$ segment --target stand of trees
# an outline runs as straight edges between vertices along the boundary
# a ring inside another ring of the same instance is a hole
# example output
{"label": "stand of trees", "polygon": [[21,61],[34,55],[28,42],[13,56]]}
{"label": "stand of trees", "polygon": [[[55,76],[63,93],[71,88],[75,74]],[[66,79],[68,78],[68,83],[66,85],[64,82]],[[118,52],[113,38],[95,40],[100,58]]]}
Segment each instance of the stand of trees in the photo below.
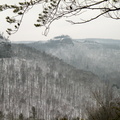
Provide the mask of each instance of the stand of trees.
{"label": "stand of trees", "polygon": [[[92,96],[96,103],[96,105],[94,107],[89,104],[87,104],[86,109],[86,113],[84,113],[88,116],[85,118],[76,117],[74,118],[69,118],[66,114],[66,116],[57,117],[57,116],[51,119],[52,120],[120,120],[120,97],[119,95],[116,99],[114,95],[115,94],[113,89],[109,86],[109,88],[106,84],[104,87],[104,88],[97,89],[91,92],[93,96]],[[3,112],[4,111],[0,111],[0,120],[46,120],[44,119],[38,118],[38,114],[39,114],[37,110],[33,105],[30,109],[31,113],[31,115],[27,118],[22,114],[24,113],[20,113],[18,117],[19,118],[14,117],[14,113],[10,112],[5,116]]]}
{"label": "stand of trees", "polygon": [[4,36],[0,34],[0,58],[10,58],[12,55],[12,51],[11,44],[7,39],[3,37]]}
{"label": "stand of trees", "polygon": [[100,89],[93,92],[91,93],[93,93],[93,97],[95,100],[97,104],[97,107],[96,108],[90,107],[89,106],[87,110],[88,116],[88,120],[120,120],[120,97],[118,93],[118,95],[115,99],[115,93],[114,88],[107,85],[105,87]]}

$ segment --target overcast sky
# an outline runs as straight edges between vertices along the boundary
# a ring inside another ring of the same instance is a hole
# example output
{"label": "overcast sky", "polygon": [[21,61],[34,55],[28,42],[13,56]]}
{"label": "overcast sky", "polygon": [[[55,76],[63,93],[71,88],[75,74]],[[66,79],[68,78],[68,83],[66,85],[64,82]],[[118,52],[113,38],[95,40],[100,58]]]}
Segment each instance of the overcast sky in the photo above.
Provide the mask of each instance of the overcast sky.
{"label": "overcast sky", "polygon": [[[9,39],[12,41],[33,41],[44,40],[48,40],[56,36],[63,35],[68,35],[72,37],[73,38],[81,38],[79,39],[86,38],[102,38],[119,39],[120,41],[120,20],[113,20],[109,18],[102,17],[98,19],[88,23],[79,25],[72,25],[64,20],[65,19],[58,20],[53,23],[50,28],[50,30],[47,36],[43,36],[44,28],[35,28],[34,25],[35,21],[36,23],[37,16],[37,12],[35,11],[39,11],[41,10],[40,7],[34,7],[33,9],[29,11],[30,12],[26,14],[23,20],[23,22],[18,32],[10,37]],[[5,12],[1,12],[0,15],[0,32],[4,32],[4,35],[6,35],[5,31],[7,27],[9,27],[8,23],[5,22],[5,18],[6,16],[11,14],[11,11],[7,11]],[[0,0],[0,4],[9,3],[16,1],[17,0]],[[85,14],[88,15],[89,17],[89,14]]]}

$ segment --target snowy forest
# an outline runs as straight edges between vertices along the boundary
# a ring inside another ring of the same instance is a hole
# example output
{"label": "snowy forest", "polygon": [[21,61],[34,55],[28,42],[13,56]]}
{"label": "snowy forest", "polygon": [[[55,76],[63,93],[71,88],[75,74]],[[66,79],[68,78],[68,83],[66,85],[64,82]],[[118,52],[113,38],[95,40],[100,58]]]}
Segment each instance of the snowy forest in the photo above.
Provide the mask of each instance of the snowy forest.
{"label": "snowy forest", "polygon": [[[117,47],[111,46],[111,44],[104,43],[104,45],[98,41],[99,43],[93,40],[73,40],[68,36],[63,36],[55,37],[54,40],[50,40],[45,43],[41,42],[27,43],[29,44],[20,43],[10,43],[7,39],[0,35],[0,120],[120,120],[120,79],[119,81],[120,65],[119,61],[120,59],[120,44],[116,43]],[[115,52],[114,57],[110,58],[113,50]],[[111,74],[116,75],[116,77],[109,76]],[[95,54],[94,48],[96,51],[96,46],[98,49]],[[105,48],[106,54],[100,51],[104,51]],[[96,55],[99,54],[99,56]]]}

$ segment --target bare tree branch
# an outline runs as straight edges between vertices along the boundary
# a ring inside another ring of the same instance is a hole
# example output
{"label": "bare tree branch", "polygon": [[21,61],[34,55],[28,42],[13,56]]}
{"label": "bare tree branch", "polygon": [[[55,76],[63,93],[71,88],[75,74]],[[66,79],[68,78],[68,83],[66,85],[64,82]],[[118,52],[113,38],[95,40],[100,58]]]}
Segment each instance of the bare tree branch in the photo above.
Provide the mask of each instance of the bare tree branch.
{"label": "bare tree branch", "polygon": [[73,16],[78,17],[85,12],[90,11],[99,11],[99,13],[95,16],[88,19],[75,22],[76,21],[69,20],[65,20],[73,24],[81,24],[89,22],[94,20],[102,16],[108,17],[112,19],[116,19],[116,20],[120,19],[120,1],[118,0],[98,0],[100,1],[94,0],[81,0],[83,1],[75,0],[31,0],[28,2],[27,0],[24,2],[19,2],[18,5],[10,5],[4,4],[6,5],[0,5],[0,11],[3,11],[8,9],[12,9],[15,14],[17,14],[17,16],[12,17],[14,18],[7,17],[7,22],[9,22],[11,24],[16,24],[14,30],[9,29],[7,30],[8,34],[13,34],[17,32],[23,20],[24,15],[34,6],[42,4],[41,5],[43,6],[43,10],[38,16],[37,22],[38,23],[34,24],[37,28],[38,27],[44,26],[46,29],[44,33],[46,35],[49,31],[50,26],[54,21],[64,17],[68,19],[72,17]]}

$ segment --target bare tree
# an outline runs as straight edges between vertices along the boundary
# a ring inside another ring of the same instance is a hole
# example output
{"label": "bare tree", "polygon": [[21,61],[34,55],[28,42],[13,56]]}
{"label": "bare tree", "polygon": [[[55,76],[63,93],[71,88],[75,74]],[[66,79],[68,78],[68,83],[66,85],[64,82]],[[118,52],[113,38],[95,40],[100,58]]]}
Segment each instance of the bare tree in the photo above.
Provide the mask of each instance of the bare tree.
{"label": "bare tree", "polygon": [[[37,23],[33,25],[35,25],[37,27],[45,26],[46,28],[45,32],[44,34],[46,35],[48,33],[51,23],[55,22],[54,21],[64,17],[65,18],[67,18],[66,22],[67,21],[73,24],[80,24],[89,22],[94,20],[100,17],[101,16],[103,16],[118,20],[119,18],[120,20],[120,0],[25,0],[25,2],[20,2],[16,5],[10,5],[4,4],[6,5],[0,5],[0,11],[3,11],[8,9],[12,9],[15,14],[15,16],[11,17],[7,16],[5,20],[11,24],[14,23],[14,29],[9,28],[6,30],[9,35],[17,32],[20,26],[22,21],[25,14],[26,13],[35,6],[42,5],[43,9],[41,13],[38,16]],[[90,17],[85,19],[81,15],[86,13],[86,12],[90,13]],[[78,21],[74,21],[73,22],[72,17],[78,17],[79,19]]]}
{"label": "bare tree", "polygon": [[114,91],[112,87],[108,85],[106,85],[102,88],[96,89],[96,90],[92,92],[92,94],[96,104],[94,107],[87,106],[88,120],[119,120],[120,118],[120,100],[119,96],[115,95]]}

